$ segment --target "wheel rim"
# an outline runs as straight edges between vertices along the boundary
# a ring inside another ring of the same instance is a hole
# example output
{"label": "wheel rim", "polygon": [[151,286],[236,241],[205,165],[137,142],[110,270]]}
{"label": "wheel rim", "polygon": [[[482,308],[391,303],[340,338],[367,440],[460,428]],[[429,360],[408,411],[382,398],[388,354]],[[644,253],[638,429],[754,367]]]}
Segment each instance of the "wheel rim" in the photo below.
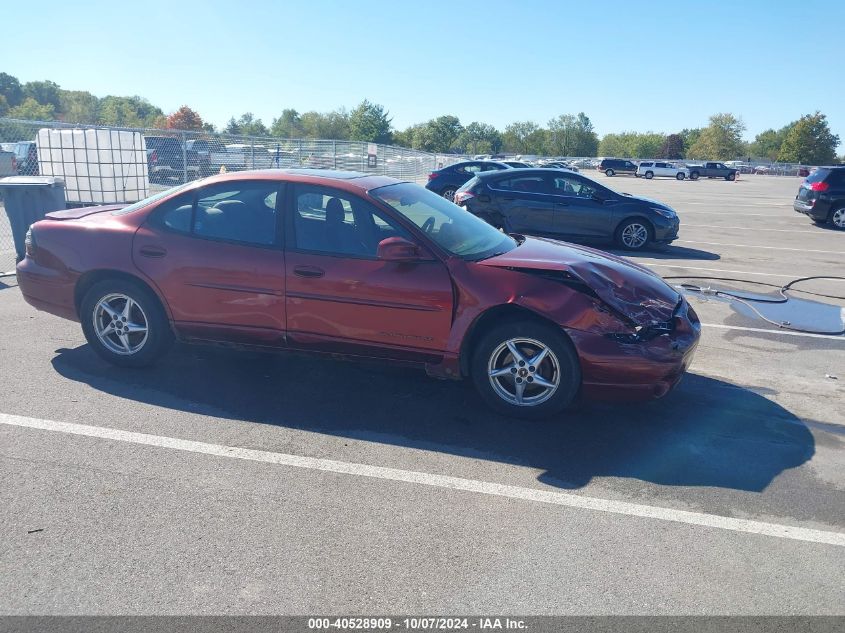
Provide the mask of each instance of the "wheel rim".
{"label": "wheel rim", "polygon": [[138,353],[146,344],[148,337],[148,320],[141,306],[133,299],[125,294],[114,293],[105,296],[98,301],[93,310],[93,321],[94,329],[99,341],[110,351],[119,355],[132,355]]}
{"label": "wheel rim", "polygon": [[621,236],[622,241],[625,246],[631,248],[640,248],[647,242],[648,236],[648,230],[644,225],[637,223],[631,223],[624,227]]}
{"label": "wheel rim", "polygon": [[832,223],[839,228],[845,229],[845,208],[841,208],[834,211],[831,218]]}
{"label": "wheel rim", "polygon": [[443,192],[442,196],[448,200],[450,201],[454,201],[455,189],[448,189]]}
{"label": "wheel rim", "polygon": [[526,338],[514,338],[501,343],[491,354],[488,364],[488,375],[491,385],[498,396],[510,404],[522,407],[536,406],[546,401],[554,395],[559,388],[561,379],[559,362],[554,352],[546,345],[538,340]]}

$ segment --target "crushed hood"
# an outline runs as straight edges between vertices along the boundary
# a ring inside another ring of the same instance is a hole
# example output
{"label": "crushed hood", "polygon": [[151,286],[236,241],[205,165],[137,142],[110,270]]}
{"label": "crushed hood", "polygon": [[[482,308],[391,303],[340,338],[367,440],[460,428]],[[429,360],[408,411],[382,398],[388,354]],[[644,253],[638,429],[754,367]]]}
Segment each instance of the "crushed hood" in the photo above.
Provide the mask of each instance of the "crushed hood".
{"label": "crushed hood", "polygon": [[592,289],[601,300],[640,326],[646,326],[670,320],[679,301],[680,294],[649,270],[626,259],[594,249],[543,238],[527,237],[520,246],[507,253],[477,262],[481,265],[512,269],[555,271],[565,272],[578,279]]}

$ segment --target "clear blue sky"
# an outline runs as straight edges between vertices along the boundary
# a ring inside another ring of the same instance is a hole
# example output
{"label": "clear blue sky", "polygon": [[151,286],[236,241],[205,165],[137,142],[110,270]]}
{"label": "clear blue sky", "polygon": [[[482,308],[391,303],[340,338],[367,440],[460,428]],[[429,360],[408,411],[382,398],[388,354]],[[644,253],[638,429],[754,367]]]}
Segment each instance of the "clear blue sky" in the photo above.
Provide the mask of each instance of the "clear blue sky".
{"label": "clear blue sky", "polygon": [[706,124],[709,114],[728,111],[743,116],[749,139],[766,128],[778,127],[817,109],[827,114],[833,131],[845,140],[845,73],[842,56],[845,3],[838,0],[628,1],[557,0],[407,1],[241,0],[115,2],[98,0],[83,3],[43,0],[35,8],[26,2],[7,2],[2,10],[5,32],[33,31],[6,48],[0,69],[24,80],[52,79],[67,89],[86,89],[97,95],[142,95],[168,112],[186,103],[216,125],[249,110],[269,124],[285,108],[324,111],[356,104],[366,97],[389,108],[396,129],[443,114],[456,114],[464,124],[478,119],[501,128],[515,120],[533,120],[542,125],[556,114],[586,112],[600,134],[625,130],[670,132]]}

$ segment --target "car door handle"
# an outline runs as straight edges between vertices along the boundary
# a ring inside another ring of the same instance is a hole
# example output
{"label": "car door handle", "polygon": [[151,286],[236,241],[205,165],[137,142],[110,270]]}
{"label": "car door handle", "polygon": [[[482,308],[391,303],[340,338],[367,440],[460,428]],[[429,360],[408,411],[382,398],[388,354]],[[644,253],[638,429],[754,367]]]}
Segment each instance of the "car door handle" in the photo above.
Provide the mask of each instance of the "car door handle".
{"label": "car door handle", "polygon": [[322,269],[317,267],[311,266],[298,266],[294,268],[294,274],[301,277],[312,278],[316,278],[323,277],[326,272]]}
{"label": "car door handle", "polygon": [[147,245],[140,247],[139,254],[145,257],[154,258],[160,258],[166,256],[167,252],[163,247],[151,245]]}

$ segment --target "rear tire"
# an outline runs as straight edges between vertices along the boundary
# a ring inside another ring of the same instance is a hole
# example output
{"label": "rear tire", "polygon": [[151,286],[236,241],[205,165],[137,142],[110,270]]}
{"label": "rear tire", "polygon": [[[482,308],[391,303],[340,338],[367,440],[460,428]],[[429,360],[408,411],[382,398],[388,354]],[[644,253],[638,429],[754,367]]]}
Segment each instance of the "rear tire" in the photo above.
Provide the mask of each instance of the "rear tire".
{"label": "rear tire", "polygon": [[676,173],[676,179],[680,181],[683,181],[685,178],[685,174],[681,172],[680,171],[677,175]]}
{"label": "rear tire", "polygon": [[839,230],[845,230],[845,206],[834,209],[830,214],[829,219],[830,224],[835,228]]}
{"label": "rear tire", "polygon": [[615,173],[613,169],[606,169],[605,172],[606,176],[611,177],[615,175]]}
{"label": "rear tire", "polygon": [[456,188],[449,186],[442,190],[440,195],[446,199],[450,201],[454,201],[454,196],[456,192]]}
{"label": "rear tire", "polygon": [[83,331],[89,344],[96,353],[111,364],[127,367],[140,367],[152,364],[167,351],[173,340],[173,335],[166,315],[157,297],[140,283],[120,278],[102,280],[92,286],[81,301],[79,315]]}
{"label": "rear tire", "polygon": [[646,179],[651,179],[655,176],[654,175],[652,171],[647,171],[644,176],[645,176]]}
{"label": "rear tire", "polygon": [[[580,363],[572,344],[560,330],[539,321],[527,319],[503,322],[487,331],[475,347],[471,361],[471,376],[476,389],[481,397],[490,408],[504,415],[526,419],[542,419],[559,413],[573,402],[581,383]],[[540,354],[544,354],[538,365],[532,365],[531,360]],[[521,358],[514,357],[513,348]],[[498,377],[490,374],[499,371]]]}
{"label": "rear tire", "polygon": [[694,171],[690,173],[690,179],[694,181],[697,180],[700,176],[699,172],[695,171]]}

